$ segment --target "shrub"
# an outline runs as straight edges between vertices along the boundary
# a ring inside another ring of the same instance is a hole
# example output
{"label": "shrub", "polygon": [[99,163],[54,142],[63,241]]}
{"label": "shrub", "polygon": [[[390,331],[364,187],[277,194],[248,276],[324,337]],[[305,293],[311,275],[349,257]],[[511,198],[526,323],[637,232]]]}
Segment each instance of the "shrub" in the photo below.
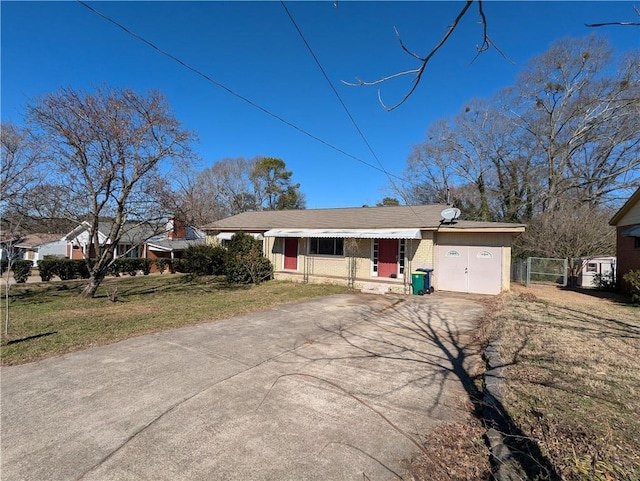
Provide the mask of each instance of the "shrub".
{"label": "shrub", "polygon": [[261,242],[255,239],[250,235],[242,233],[236,233],[229,242],[225,258],[225,272],[228,282],[242,284],[253,283],[258,284],[262,281],[272,279],[273,268],[270,261],[263,256]]}
{"label": "shrub", "polygon": [[594,275],[594,282],[597,289],[607,291],[613,291],[616,289],[616,285],[615,280],[611,274],[606,274],[604,275],[599,273]]}
{"label": "shrub", "polygon": [[161,275],[170,263],[170,259],[164,258],[156,258],[154,262],[156,267],[158,270]]}
{"label": "shrub", "polygon": [[220,246],[204,245],[192,245],[186,249],[180,261],[180,269],[187,273],[194,275],[217,275],[223,273],[224,263],[224,258],[226,253],[225,249]]}
{"label": "shrub", "polygon": [[627,288],[631,296],[632,302],[636,303],[640,303],[640,270],[632,270],[627,273],[623,276],[623,280],[625,281]]}
{"label": "shrub", "polygon": [[126,273],[132,276],[137,276],[138,271],[142,270],[141,258],[126,257],[122,257],[117,259],[116,263],[115,263],[118,268],[118,273]]}
{"label": "shrub", "polygon": [[18,283],[25,283],[31,273],[32,261],[19,259],[14,261],[12,266],[13,276],[17,284]]}

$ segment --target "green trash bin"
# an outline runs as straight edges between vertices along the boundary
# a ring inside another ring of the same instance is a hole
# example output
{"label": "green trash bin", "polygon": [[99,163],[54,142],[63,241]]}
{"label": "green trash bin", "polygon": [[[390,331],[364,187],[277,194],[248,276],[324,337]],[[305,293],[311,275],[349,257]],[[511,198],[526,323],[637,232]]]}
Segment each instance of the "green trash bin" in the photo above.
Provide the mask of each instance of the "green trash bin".
{"label": "green trash bin", "polygon": [[424,292],[425,282],[425,278],[428,274],[425,272],[412,272],[412,291],[413,295],[422,295]]}

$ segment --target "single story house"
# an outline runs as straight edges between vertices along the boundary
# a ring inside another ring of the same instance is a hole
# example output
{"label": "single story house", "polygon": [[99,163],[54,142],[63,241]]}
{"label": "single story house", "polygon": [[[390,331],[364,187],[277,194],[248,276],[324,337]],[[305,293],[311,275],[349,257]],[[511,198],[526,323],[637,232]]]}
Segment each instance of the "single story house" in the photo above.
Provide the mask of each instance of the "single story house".
{"label": "single story house", "polygon": [[63,234],[29,234],[21,237],[19,241],[14,246],[17,251],[19,257],[23,259],[32,261],[33,265],[37,266],[38,261],[45,258],[45,256],[52,256],[65,257],[66,251],[66,242],[63,238]]}
{"label": "single story house", "polygon": [[423,205],[247,212],[214,222],[203,227],[209,243],[219,243],[238,232],[244,232],[263,239],[264,254],[273,264],[275,278],[306,282],[323,282],[345,284],[365,291],[411,293],[412,272],[418,268],[433,269],[431,285],[437,290],[487,294],[496,294],[510,289],[510,265],[512,240],[526,228],[521,224],[468,221],[452,218],[450,205]]}
{"label": "single story house", "polygon": [[[165,224],[155,225],[148,223],[138,223],[130,222],[125,225],[124,232],[120,239],[115,251],[115,257],[133,257],[153,259],[164,258],[172,259],[182,257],[182,253],[191,245],[204,244],[206,236],[204,232],[181,221],[170,217]],[[66,257],[72,259],[80,259],[94,255],[93,248],[91,244],[91,225],[85,221],[80,224],[63,238],[66,243]],[[108,237],[112,224],[108,222],[99,222],[98,227],[98,236],[100,245],[108,244],[112,242]],[[152,264],[152,272],[157,270]]]}
{"label": "single story house", "polygon": [[631,270],[640,270],[640,188],[638,188],[613,217],[608,224],[616,227],[617,235],[616,245],[617,263],[617,285],[624,290],[626,287],[622,277]]}

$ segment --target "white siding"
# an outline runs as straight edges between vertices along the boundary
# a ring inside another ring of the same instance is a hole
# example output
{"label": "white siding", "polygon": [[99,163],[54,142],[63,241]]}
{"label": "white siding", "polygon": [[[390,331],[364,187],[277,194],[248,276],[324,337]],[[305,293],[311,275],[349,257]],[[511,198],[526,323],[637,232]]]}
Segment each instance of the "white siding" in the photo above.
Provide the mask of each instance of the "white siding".
{"label": "white siding", "polygon": [[635,203],[632,207],[622,218],[617,224],[618,227],[632,225],[636,224],[640,224],[640,201]]}

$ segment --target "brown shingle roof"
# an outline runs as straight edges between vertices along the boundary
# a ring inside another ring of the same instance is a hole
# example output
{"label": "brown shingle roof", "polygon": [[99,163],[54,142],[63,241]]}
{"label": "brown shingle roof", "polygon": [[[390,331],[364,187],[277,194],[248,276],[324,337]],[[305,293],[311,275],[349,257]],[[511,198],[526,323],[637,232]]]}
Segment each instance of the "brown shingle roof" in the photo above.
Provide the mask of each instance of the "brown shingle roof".
{"label": "brown shingle roof", "polygon": [[[313,209],[274,211],[246,212],[208,224],[201,229],[208,231],[263,231],[274,229],[362,229],[407,228],[434,229],[441,225],[442,217],[440,212],[450,206],[440,204],[434,205],[369,207],[324,209]],[[445,226],[463,229],[476,228],[484,229],[497,228],[508,228],[525,227],[519,224],[464,221],[458,221],[454,224]]]}
{"label": "brown shingle roof", "polygon": [[20,241],[16,245],[16,247],[26,248],[30,248],[39,246],[46,243],[61,240],[64,234],[56,234],[38,233],[26,235],[20,238]]}

